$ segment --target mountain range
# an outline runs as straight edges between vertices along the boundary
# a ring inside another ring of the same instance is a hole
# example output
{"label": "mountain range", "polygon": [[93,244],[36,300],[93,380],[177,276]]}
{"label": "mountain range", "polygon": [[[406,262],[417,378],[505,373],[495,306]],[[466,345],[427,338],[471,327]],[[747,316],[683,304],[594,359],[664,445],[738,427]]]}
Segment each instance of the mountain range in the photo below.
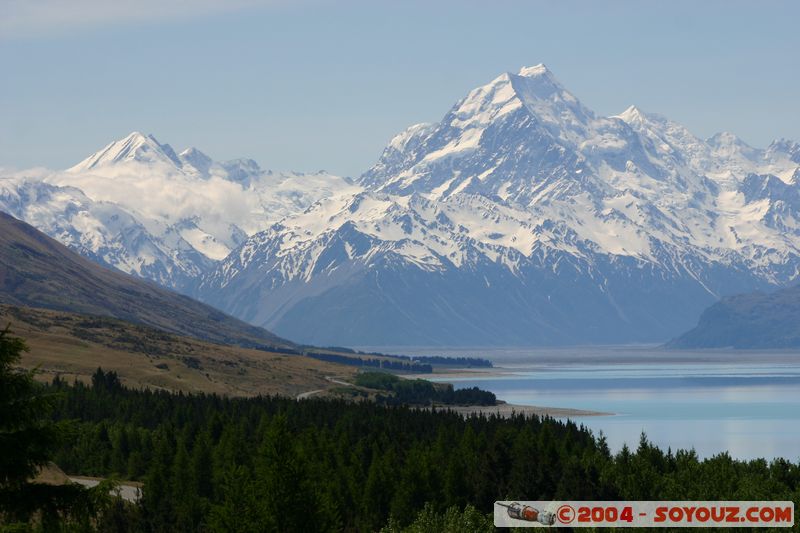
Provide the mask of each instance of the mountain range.
{"label": "mountain range", "polygon": [[178,154],[167,144],[161,144],[152,136],[135,132],[118,141],[113,142],[69,169],[58,173],[40,169],[20,172],[7,172],[0,180],[0,209],[32,225],[89,258],[175,289],[184,291],[248,237],[286,216],[304,210],[321,196],[352,187],[348,181],[322,172],[312,174],[278,173],[263,170],[253,160],[241,159],[216,163],[197,149],[189,148]]}
{"label": "mountain range", "polygon": [[0,209],[26,221],[89,258],[182,291],[239,318],[297,341],[325,345],[532,345],[664,341],[692,327],[705,307],[730,294],[781,287],[796,279],[800,262],[800,144],[782,139],[758,150],[728,132],[702,140],[679,124],[633,106],[612,117],[597,116],[564,87],[544,65],[504,74],[465,95],[436,123],[414,125],[392,139],[375,165],[354,180],[325,173],[307,174],[266,172],[251,160],[216,162],[193,147],[180,153],[148,136],[136,133],[111,144],[66,171],[7,172],[0,180]]}

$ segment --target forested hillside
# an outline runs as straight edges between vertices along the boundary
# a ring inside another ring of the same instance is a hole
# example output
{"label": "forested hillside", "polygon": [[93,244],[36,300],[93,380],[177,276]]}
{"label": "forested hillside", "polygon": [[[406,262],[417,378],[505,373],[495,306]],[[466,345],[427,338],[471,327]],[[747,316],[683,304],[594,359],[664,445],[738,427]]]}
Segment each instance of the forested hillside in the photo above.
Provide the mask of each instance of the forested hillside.
{"label": "forested hillside", "polygon": [[49,389],[58,395],[54,417],[59,420],[75,420],[73,436],[59,451],[55,461],[67,472],[145,481],[141,505],[119,509],[121,524],[130,531],[375,531],[391,523],[394,530],[413,521],[427,507],[425,520],[472,505],[486,517],[496,499],[653,500],[791,500],[800,504],[800,466],[787,460],[742,462],[723,455],[701,461],[692,451],[662,451],[643,438],[637,449],[611,453],[602,437],[598,439],[574,423],[528,417],[463,417],[452,413],[326,400],[297,401],[274,397],[243,399],[123,389],[113,374],[98,372],[91,387],[57,382]]}

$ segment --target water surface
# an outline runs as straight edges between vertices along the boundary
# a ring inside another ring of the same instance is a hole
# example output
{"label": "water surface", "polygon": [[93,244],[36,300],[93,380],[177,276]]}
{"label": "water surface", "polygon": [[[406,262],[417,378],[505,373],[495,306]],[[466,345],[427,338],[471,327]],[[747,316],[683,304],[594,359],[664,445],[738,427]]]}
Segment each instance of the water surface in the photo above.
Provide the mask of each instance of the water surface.
{"label": "water surface", "polygon": [[543,350],[495,349],[394,349],[403,353],[465,354],[485,357],[495,361],[494,373],[438,379],[453,383],[456,388],[477,386],[493,392],[501,399],[514,404],[572,408],[617,413],[611,416],[575,419],[597,433],[604,432],[613,451],[626,444],[635,449],[643,430],[651,441],[665,449],[694,448],[702,458],[726,451],[736,458],[783,457],[796,461],[800,460],[800,352],[745,352],[741,351],[675,352],[645,347],[581,347]]}

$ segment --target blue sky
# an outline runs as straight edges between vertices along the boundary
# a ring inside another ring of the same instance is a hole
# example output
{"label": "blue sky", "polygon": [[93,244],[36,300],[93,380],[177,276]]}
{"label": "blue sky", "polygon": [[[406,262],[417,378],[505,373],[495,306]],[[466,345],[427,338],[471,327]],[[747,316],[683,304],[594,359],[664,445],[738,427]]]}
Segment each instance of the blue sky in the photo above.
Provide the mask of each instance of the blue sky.
{"label": "blue sky", "polygon": [[549,2],[486,1],[366,2],[220,0],[140,0],[136,2],[97,0],[0,0],[0,167],[67,167],[114,139],[138,129],[180,149],[194,145],[216,159],[253,157],[265,168],[312,171],[322,169],[346,175],[358,175],[375,161],[388,139],[412,123],[439,120],[454,102],[471,89],[504,72],[543,61],[569,90],[596,112],[606,115],[619,113],[631,103],[681,122],[703,138],[721,130],[732,131],[755,146],[766,146],[774,137],[800,138],[800,31],[800,3],[791,1]]}

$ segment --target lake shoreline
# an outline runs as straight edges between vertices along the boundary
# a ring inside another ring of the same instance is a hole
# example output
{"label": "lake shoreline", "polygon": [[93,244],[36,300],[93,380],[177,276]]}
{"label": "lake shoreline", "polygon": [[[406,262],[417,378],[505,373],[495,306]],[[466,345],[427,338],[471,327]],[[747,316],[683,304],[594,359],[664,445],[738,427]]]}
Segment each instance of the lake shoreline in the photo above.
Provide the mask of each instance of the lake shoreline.
{"label": "lake shoreline", "polygon": [[[643,348],[639,353],[630,348],[617,350],[601,347],[595,350],[544,350],[533,353],[481,352],[496,365],[490,368],[433,367],[435,372],[417,377],[450,384],[456,388],[475,387],[492,392],[510,406],[487,409],[514,412],[513,404],[528,408],[523,412],[563,419],[572,418],[598,435],[601,431],[614,454],[625,446],[634,450],[644,433],[650,442],[665,450],[693,450],[703,459],[725,452],[740,460],[786,458],[796,460],[800,403],[800,352],[716,352],[690,357]],[[579,411],[600,412],[614,416],[583,416]],[[475,407],[459,410],[467,414],[488,410]]]}
{"label": "lake shoreline", "polygon": [[[506,402],[502,398],[498,398],[498,404],[491,406],[441,406],[441,410],[450,410],[466,416],[483,414],[488,416],[497,415],[506,418],[517,415],[559,418],[568,418],[613,416],[617,413],[562,407],[514,404]],[[445,371],[435,372],[428,374],[408,374],[401,377],[412,379],[425,379],[441,383],[448,383],[450,379],[461,380],[468,378],[484,378],[488,379],[515,375],[514,369],[508,369],[500,367],[472,367],[468,368],[449,368]]]}
{"label": "lake shoreline", "polygon": [[496,415],[506,419],[516,415],[532,416],[558,418],[570,418],[614,416],[614,413],[567,408],[511,404],[503,402],[492,406],[459,406],[449,405],[436,407],[436,411],[451,411],[461,414],[466,417],[474,415],[482,415],[489,416]]}

